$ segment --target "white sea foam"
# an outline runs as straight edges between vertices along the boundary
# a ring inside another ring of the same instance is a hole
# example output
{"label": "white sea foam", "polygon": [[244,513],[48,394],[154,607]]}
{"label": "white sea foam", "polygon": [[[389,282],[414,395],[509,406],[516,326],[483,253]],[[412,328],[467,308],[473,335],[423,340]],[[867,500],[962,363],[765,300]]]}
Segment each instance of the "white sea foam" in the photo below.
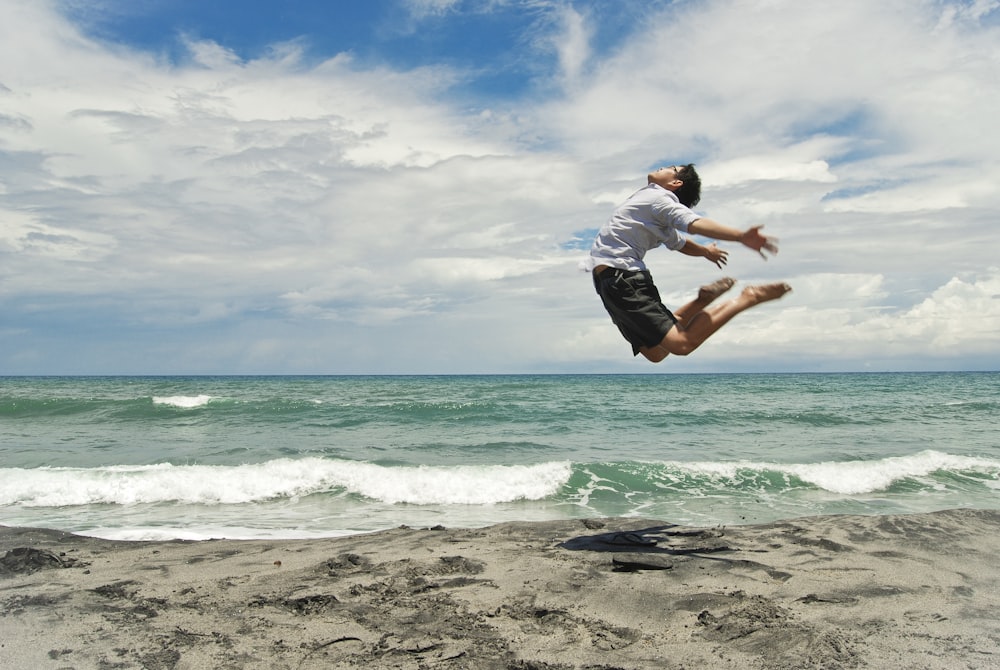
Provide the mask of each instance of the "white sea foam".
{"label": "white sea foam", "polygon": [[922,478],[939,471],[968,471],[997,472],[999,465],[996,460],[952,455],[934,451],[925,451],[913,455],[887,458],[876,462],[857,461],[842,463],[823,463],[786,467],[786,471],[806,481],[831,492],[852,495],[885,490],[898,481],[910,478]]}
{"label": "white sea foam", "polygon": [[[306,457],[232,466],[166,464],[85,468],[0,468],[0,506],[47,508],[103,504],[122,505],[173,503],[196,505],[236,505],[268,501],[296,500],[312,494],[359,495],[385,505],[491,505],[520,501],[544,500],[558,495],[572,477],[573,467],[570,462],[550,462],[532,465],[436,466],[389,467],[371,463]],[[1000,475],[1000,461],[925,451],[917,454],[871,461],[830,462],[811,464],[786,464],[747,462],[666,463],[671,471],[734,481],[779,472],[790,486],[792,477],[827,491],[850,496],[882,491],[904,479],[924,479],[938,472],[986,474],[982,484],[992,487]]]}
{"label": "white sea foam", "polygon": [[264,463],[235,466],[179,465],[114,466],[97,468],[0,469],[0,505],[47,507],[98,504],[127,505],[145,503],[175,502],[193,504],[239,504],[341,490],[391,504],[493,504],[518,500],[537,500],[555,494],[571,475],[571,463],[545,463],[536,465],[431,467],[386,467],[369,463],[312,458],[272,460]]}
{"label": "white sea foam", "polygon": [[735,462],[715,462],[679,465],[701,473],[730,478],[737,478],[741,470],[772,471],[794,476],[829,492],[846,495],[866,494],[884,490],[904,479],[926,477],[938,471],[962,472],[969,471],[1000,475],[1000,460],[953,455],[931,450],[927,450],[916,454],[871,461],[826,462],[811,464],[790,464]]}
{"label": "white sea foam", "polygon": [[206,395],[199,395],[197,396],[180,396],[158,397],[153,397],[152,401],[154,405],[167,405],[185,409],[197,408],[206,405],[212,400],[212,396]]}
{"label": "white sea foam", "polygon": [[359,531],[310,531],[298,529],[248,528],[235,526],[211,526],[191,528],[187,527],[181,528],[171,526],[161,527],[139,527],[117,528],[97,527],[78,533],[83,535],[112,540],[127,541],[163,541],[176,540],[199,541],[216,539],[249,540],[270,539],[277,540],[300,539],[317,539],[357,535]]}

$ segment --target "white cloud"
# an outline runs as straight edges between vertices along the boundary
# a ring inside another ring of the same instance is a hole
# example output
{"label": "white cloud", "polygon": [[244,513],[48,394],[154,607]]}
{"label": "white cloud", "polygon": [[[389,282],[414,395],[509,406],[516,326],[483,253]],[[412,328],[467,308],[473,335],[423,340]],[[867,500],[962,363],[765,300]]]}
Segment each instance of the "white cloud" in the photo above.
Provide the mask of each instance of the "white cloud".
{"label": "white cloud", "polygon": [[412,16],[418,19],[424,18],[428,16],[443,14],[456,9],[461,4],[462,0],[404,0],[403,3]]}
{"label": "white cloud", "polygon": [[772,181],[810,181],[827,183],[836,182],[837,178],[831,173],[829,165],[825,160],[817,160],[810,157],[824,153],[822,148],[806,147],[807,158],[800,160],[794,155],[801,146],[794,146],[765,154],[742,156],[713,164],[710,179],[706,179],[706,188],[727,186],[759,180]]}
{"label": "white cloud", "polygon": [[110,235],[85,231],[60,229],[37,221],[28,213],[0,209],[0,220],[4,221],[0,233],[0,247],[10,253],[41,256],[65,261],[78,260],[99,261],[110,253],[116,242]]}
{"label": "white cloud", "polygon": [[590,55],[590,47],[591,31],[586,21],[585,17],[571,7],[567,6],[558,10],[562,32],[554,37],[554,46],[558,56],[558,60],[562,78],[567,87],[573,87],[578,83]]}

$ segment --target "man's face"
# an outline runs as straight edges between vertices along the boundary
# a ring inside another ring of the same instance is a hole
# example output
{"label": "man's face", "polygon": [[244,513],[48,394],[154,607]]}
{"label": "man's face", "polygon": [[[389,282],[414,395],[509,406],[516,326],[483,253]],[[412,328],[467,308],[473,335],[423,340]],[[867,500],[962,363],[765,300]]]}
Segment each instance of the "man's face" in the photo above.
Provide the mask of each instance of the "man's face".
{"label": "man's face", "polygon": [[672,166],[668,167],[662,167],[648,174],[648,183],[654,183],[669,190],[674,190],[682,185],[682,181],[677,178],[681,168],[677,166]]}

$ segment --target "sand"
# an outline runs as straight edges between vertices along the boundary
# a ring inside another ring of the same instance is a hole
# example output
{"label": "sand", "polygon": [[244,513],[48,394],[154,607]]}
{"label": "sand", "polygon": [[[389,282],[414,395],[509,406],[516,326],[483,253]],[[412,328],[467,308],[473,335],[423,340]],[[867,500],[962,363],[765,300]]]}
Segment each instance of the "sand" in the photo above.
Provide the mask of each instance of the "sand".
{"label": "sand", "polygon": [[1000,668],[1000,511],[956,510],[923,515],[814,517],[756,526],[688,528],[653,520],[617,519],[504,524],[480,529],[400,529],[341,538],[279,541],[125,542],[102,540],[49,530],[0,527],[0,668],[268,668],[546,669],[565,668],[770,668]]}

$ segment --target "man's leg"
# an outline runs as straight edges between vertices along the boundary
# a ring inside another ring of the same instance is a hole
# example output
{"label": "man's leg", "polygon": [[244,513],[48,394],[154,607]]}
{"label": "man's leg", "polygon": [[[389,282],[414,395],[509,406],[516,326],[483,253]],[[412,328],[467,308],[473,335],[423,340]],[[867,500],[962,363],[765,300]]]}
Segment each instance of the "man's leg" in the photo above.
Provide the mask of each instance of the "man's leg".
{"label": "man's leg", "polygon": [[[640,348],[640,352],[651,362],[660,362],[670,354],[685,356],[691,353],[736,315],[758,304],[780,298],[792,288],[784,282],[766,285],[746,287],[739,297],[709,310],[703,310],[690,315],[686,314],[684,320],[668,332],[658,346]],[[678,311],[694,305],[697,300]]]}
{"label": "man's leg", "polygon": [[[734,278],[724,277],[710,284],[701,286],[695,299],[672,312],[678,322],[678,326],[682,326],[687,323],[689,319],[700,313],[711,303],[726,292],[737,282]],[[640,347],[640,352],[650,361],[656,363],[661,362],[670,352],[658,345],[654,347]]]}

